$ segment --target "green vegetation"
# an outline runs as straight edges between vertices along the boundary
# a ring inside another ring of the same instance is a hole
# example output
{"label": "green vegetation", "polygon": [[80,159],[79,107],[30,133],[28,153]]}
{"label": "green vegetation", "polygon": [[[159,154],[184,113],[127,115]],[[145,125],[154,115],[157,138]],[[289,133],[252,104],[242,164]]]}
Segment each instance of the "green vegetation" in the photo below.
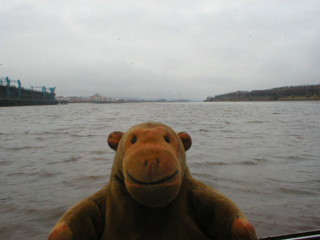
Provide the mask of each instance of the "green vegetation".
{"label": "green vegetation", "polygon": [[240,91],[229,93],[218,95],[214,97],[209,97],[205,100],[206,102],[215,101],[289,101],[320,100],[320,84],[318,85],[295,86],[275,88],[264,90]]}

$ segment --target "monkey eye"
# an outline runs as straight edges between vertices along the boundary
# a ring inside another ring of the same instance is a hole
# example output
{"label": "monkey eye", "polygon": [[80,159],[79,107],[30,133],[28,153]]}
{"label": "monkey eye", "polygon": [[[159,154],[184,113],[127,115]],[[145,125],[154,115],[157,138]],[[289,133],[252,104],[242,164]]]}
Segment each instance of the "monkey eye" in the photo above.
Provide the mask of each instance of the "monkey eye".
{"label": "monkey eye", "polygon": [[132,145],[133,144],[137,141],[137,137],[135,135],[131,140]]}
{"label": "monkey eye", "polygon": [[167,143],[170,143],[170,140],[168,136],[165,136],[164,138]]}

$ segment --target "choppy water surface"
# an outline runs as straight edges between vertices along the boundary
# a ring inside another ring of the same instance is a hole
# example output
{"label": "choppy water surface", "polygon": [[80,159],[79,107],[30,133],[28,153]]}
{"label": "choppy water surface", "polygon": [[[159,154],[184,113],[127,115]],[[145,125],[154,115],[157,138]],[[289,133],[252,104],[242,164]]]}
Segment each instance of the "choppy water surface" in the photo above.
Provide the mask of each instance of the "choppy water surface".
{"label": "choppy water surface", "polygon": [[320,147],[320,102],[265,102],[261,103],[175,103],[95,104],[73,104],[57,106],[40,106],[0,108],[0,239],[45,239],[55,223],[68,208],[80,200],[90,195],[107,183],[111,169],[114,153],[107,145],[107,138],[110,132],[117,130],[125,131],[132,125],[147,121],[158,121],[169,125],[177,131],[187,131],[193,139],[193,146],[187,153],[187,162],[194,177],[221,191],[237,203],[255,227],[258,235],[262,236],[320,228],[320,169],[319,165]]}

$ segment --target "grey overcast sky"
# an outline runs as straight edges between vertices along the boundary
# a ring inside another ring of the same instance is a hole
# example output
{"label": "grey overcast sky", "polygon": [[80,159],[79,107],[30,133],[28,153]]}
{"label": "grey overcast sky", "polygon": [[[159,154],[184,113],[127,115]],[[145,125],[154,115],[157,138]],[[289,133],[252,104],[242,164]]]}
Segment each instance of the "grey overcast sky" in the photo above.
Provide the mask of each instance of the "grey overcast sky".
{"label": "grey overcast sky", "polygon": [[105,0],[101,1],[89,0],[0,0],[0,77],[8,77],[14,80],[20,79],[23,87],[37,86],[56,87],[56,94],[66,96],[88,96],[98,93],[104,96],[123,97],[164,98],[185,98],[195,100],[202,100],[209,96],[240,90],[250,90],[296,85],[320,84],[320,0],[302,0],[235,1],[218,0],[214,1],[188,0],[181,1],[147,0],[143,1],[133,0]]}

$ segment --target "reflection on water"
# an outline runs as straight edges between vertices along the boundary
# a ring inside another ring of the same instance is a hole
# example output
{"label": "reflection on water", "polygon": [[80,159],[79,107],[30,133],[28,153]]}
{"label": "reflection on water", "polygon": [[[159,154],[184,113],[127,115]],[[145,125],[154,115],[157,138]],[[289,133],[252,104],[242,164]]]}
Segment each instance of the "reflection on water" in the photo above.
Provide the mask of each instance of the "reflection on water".
{"label": "reflection on water", "polygon": [[115,130],[125,131],[132,125],[147,121],[158,121],[169,125],[177,131],[187,131],[193,139],[193,146],[187,153],[187,161],[194,177],[221,191],[236,202],[256,228],[259,236],[315,229],[320,227],[320,170],[318,164],[320,153],[319,143],[320,137],[320,102],[265,102],[263,103],[177,103],[95,104],[71,104],[63,106],[41,106],[1,108],[0,137],[0,181],[1,186],[0,199],[0,239],[45,239],[55,223],[68,208],[78,201],[100,189],[108,180],[112,165],[114,153],[107,145],[108,134]]}

